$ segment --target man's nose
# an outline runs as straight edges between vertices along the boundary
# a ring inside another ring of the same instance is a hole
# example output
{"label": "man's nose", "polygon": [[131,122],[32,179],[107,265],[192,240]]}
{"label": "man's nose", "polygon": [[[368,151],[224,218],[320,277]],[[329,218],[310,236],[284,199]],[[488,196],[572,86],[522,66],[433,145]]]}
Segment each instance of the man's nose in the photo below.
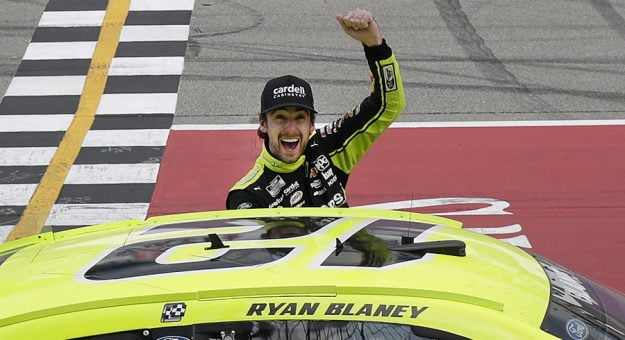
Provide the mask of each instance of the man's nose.
{"label": "man's nose", "polygon": [[287,119],[286,123],[285,124],[285,128],[288,129],[295,128],[296,126],[296,120],[294,119]]}

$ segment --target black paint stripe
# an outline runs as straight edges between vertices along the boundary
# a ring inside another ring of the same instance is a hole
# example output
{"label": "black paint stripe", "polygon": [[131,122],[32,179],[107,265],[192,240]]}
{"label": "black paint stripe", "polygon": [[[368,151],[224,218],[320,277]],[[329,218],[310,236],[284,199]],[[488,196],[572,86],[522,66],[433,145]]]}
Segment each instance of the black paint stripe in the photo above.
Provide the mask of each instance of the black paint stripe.
{"label": "black paint stripe", "polygon": [[97,41],[99,36],[100,27],[38,27],[35,31],[31,40],[31,42],[66,42],[89,41]]}
{"label": "black paint stripe", "polygon": [[129,11],[125,24],[126,25],[189,25],[191,17],[191,11]]}
{"label": "black paint stripe", "polygon": [[93,124],[90,130],[104,130],[127,129],[169,129],[172,125],[174,114],[151,114],[149,115],[97,115]]}
{"label": "black paint stripe", "polygon": [[59,204],[95,204],[118,203],[149,203],[155,186],[153,183],[133,183],[129,184],[65,184],[62,189],[56,203]]}
{"label": "black paint stripe", "polygon": [[115,57],[147,57],[170,56],[185,56],[187,41],[164,41],[162,42],[120,42],[118,45]]}
{"label": "black paint stripe", "polygon": [[108,0],[49,0],[49,1],[44,11],[77,11],[100,10],[105,10],[108,4]]}
{"label": "black paint stripe", "polygon": [[100,27],[38,27],[33,35],[31,42],[54,42],[77,41],[98,41],[98,37],[100,34]]}
{"label": "black paint stripe", "polygon": [[108,94],[123,93],[177,93],[179,85],[180,75],[149,75],[147,76],[109,76],[106,85],[104,93]]}
{"label": "black paint stripe", "polygon": [[0,147],[57,147],[66,132],[62,131],[53,131],[51,132],[6,132],[0,133]]}
{"label": "black paint stripe", "polygon": [[121,146],[119,147],[83,147],[80,152],[74,164],[117,164],[160,163],[163,153],[164,147],[132,146]]}
{"label": "black paint stripe", "polygon": [[39,183],[44,174],[46,170],[47,166],[0,166],[0,184],[35,184]]}
{"label": "black paint stripe", "polygon": [[75,114],[80,99],[79,95],[64,95],[60,96],[5,96],[0,104],[0,115],[45,114]]}
{"label": "black paint stripe", "polygon": [[69,59],[67,60],[23,60],[21,63],[15,76],[45,76],[78,75],[87,75],[91,61],[90,59]]}
{"label": "black paint stripe", "polygon": [[24,206],[0,206],[0,225],[16,225],[19,220],[25,208]]}

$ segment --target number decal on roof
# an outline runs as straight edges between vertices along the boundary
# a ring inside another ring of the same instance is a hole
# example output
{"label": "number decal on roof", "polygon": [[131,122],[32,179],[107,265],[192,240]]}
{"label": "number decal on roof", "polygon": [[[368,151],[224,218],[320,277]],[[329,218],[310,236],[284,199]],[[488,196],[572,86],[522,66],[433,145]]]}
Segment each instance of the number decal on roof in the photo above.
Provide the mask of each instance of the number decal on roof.
{"label": "number decal on roof", "polygon": [[332,217],[266,217],[251,219],[229,219],[176,223],[158,226],[131,234],[123,246],[111,249],[97,259],[96,263],[85,269],[82,276],[89,281],[117,280],[175,273],[217,270],[237,270],[274,264],[293,259],[310,246],[310,238],[316,237],[314,244],[318,245],[324,242],[328,245],[320,250],[319,257],[310,261],[310,267],[361,267],[378,268],[417,259],[409,256],[400,256],[388,249],[389,245],[409,243],[434,225],[415,222],[370,219],[341,232],[337,237],[343,240],[341,251],[336,250],[335,239],[321,233],[321,229],[330,230],[346,220]]}

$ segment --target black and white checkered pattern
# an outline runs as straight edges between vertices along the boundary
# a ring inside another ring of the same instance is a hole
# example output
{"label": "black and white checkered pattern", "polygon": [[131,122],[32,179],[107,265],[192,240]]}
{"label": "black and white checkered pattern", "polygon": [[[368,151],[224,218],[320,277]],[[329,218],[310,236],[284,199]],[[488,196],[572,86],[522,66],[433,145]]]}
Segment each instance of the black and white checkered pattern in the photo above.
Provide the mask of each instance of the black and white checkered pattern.
{"label": "black and white checkered pattern", "polygon": [[184,315],[186,311],[186,303],[172,303],[170,304],[166,304],[163,309],[161,320],[161,322],[177,322],[181,320]]}

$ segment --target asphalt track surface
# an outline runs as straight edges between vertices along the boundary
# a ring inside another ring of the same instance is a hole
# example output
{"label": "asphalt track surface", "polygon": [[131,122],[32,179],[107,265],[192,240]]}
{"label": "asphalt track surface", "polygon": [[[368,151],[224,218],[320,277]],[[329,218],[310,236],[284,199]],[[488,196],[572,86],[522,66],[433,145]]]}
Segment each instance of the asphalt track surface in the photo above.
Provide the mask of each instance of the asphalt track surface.
{"label": "asphalt track surface", "polygon": [[[331,121],[368,94],[369,81],[360,46],[342,33],[333,15],[354,7],[371,9],[400,62],[408,105],[399,120],[406,128],[393,129],[373,148],[351,178],[349,193],[353,206],[410,201],[409,205],[396,204],[396,208],[413,209],[417,202],[429,207],[445,206],[443,198],[464,197],[453,210],[468,227],[484,228],[520,225],[506,229],[512,239],[554,259],[587,276],[624,292],[625,224],[624,140],[625,94],[625,3],[614,1],[462,1],[448,0],[380,2],[368,1],[285,2],[281,1],[195,1],[183,71],[179,86],[173,129],[166,147],[149,215],[221,208],[227,187],[250,166],[259,147],[251,125],[224,125],[220,124],[256,124],[260,93],[266,80],[280,74],[293,73],[311,81],[320,123]],[[6,92],[48,1],[3,1],[0,5],[0,93]],[[507,202],[515,218],[491,214],[464,215],[457,212],[490,205],[496,201]],[[457,128],[461,121],[482,126],[491,121],[496,127]],[[390,174],[379,173],[382,165],[393,170]],[[526,128],[513,127],[529,120]],[[438,127],[424,130],[429,122]],[[582,127],[560,127],[558,123]],[[442,212],[433,207],[425,212]],[[402,160],[388,159],[391,154]]]}

